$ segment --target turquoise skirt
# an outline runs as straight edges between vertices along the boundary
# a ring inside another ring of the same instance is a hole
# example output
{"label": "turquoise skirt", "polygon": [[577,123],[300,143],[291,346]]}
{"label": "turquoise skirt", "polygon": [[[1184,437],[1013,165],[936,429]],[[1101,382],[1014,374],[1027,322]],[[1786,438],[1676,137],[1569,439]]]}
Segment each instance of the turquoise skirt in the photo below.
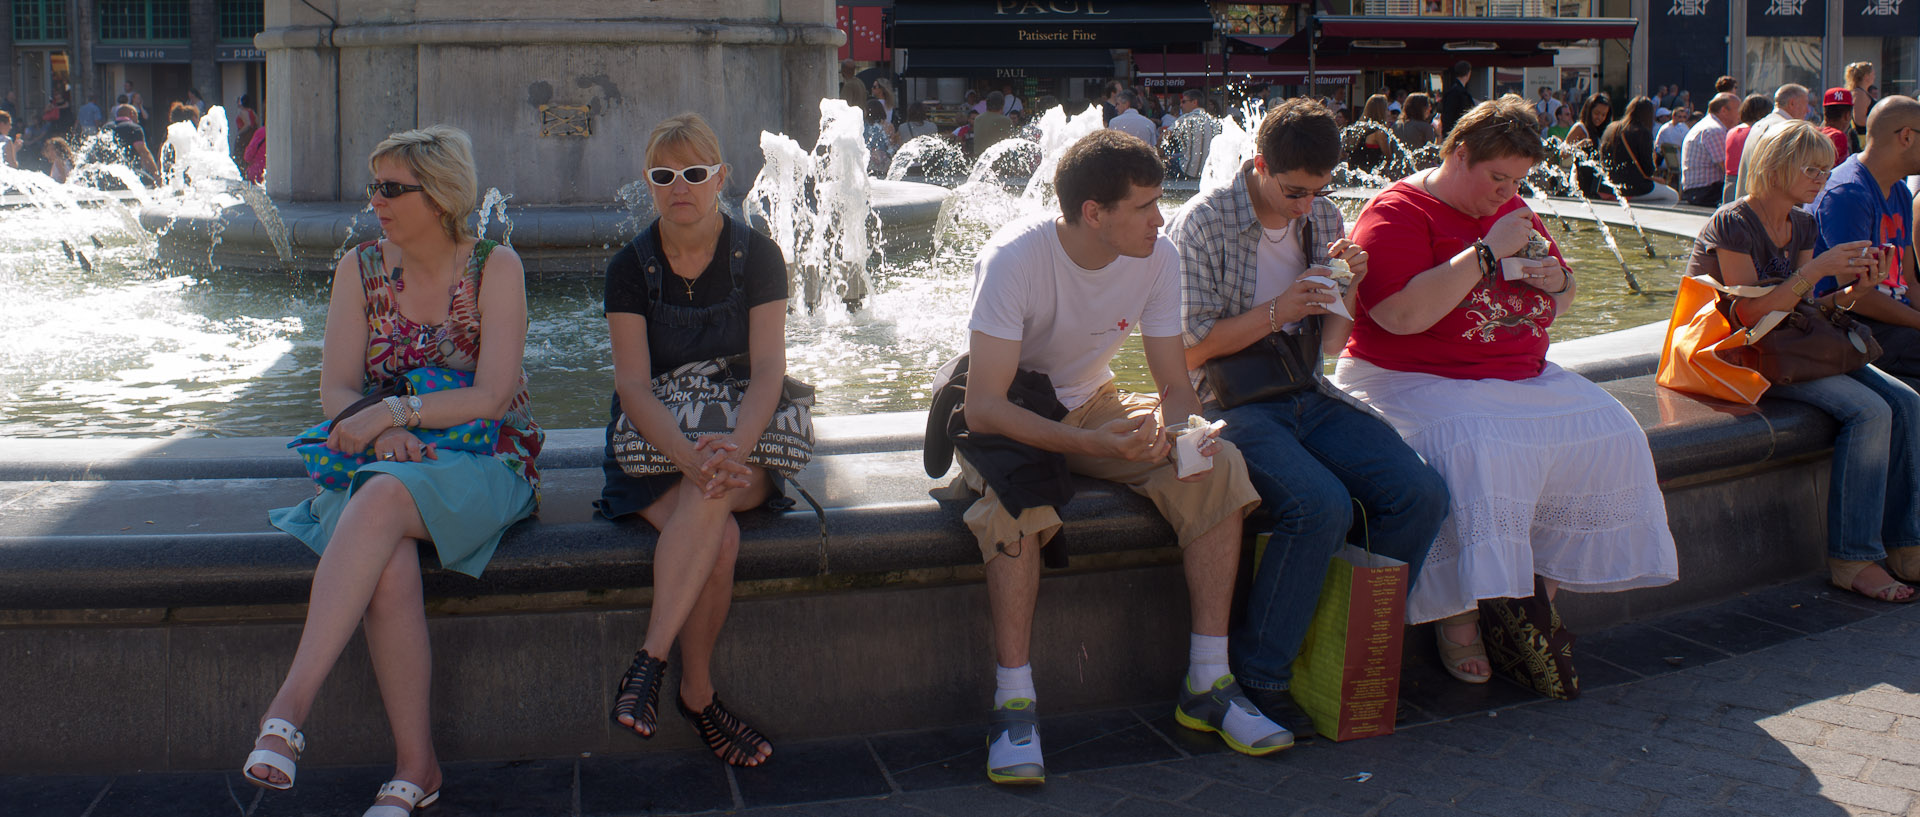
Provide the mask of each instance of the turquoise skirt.
{"label": "turquoise skirt", "polygon": [[415,462],[375,462],[358,467],[347,491],[325,491],[295,506],[269,511],[271,525],[300,539],[317,553],[323,553],[353,492],[373,474],[384,473],[399,479],[411,494],[443,567],[477,578],[491,558],[506,528],[532,514],[536,499],[529,482],[494,456],[440,449],[437,459]]}

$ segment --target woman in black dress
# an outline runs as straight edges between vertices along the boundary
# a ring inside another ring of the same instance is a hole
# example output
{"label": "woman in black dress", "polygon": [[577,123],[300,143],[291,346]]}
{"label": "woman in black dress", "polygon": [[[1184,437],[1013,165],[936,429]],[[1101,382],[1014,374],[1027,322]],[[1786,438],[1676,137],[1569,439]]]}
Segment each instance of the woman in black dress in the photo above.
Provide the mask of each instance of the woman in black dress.
{"label": "woman in black dress", "polygon": [[[783,381],[787,275],[781,250],[774,242],[718,209],[727,171],[716,135],[698,114],[683,114],[661,122],[648,139],[645,170],[659,218],[609,261],[605,301],[616,378],[609,441],[623,413],[644,438],[672,460],[679,472],[639,477],[627,475],[614,460],[610,441],[604,455],[605,488],[596,508],[611,520],[638,516],[660,532],[653,559],[654,595],[644,644],[620,682],[613,713],[616,724],[650,738],[657,725],[658,696],[668,652],[678,643],[682,668],[677,705],[720,759],[737,766],[757,766],[771,756],[772,744],[720,704],[709,672],[713,650],[730,605],[740,532],[733,514],[760,506],[776,493],[771,475],[745,461],[776,412]],[[752,375],[732,435],[690,439],[652,388],[653,379],[687,363],[747,355]]]}

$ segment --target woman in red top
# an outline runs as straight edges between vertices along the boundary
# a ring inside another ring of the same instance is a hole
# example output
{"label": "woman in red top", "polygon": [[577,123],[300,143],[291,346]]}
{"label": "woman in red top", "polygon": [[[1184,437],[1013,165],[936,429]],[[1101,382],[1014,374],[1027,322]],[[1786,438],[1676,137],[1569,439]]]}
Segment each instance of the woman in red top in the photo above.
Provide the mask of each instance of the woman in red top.
{"label": "woman in red top", "polygon": [[1751,94],[1743,100],[1739,110],[1740,123],[1730,129],[1726,137],[1726,158],[1725,162],[1726,176],[1724,184],[1723,203],[1731,203],[1746,140],[1753,125],[1772,112],[1773,104],[1768,98],[1759,94]]}
{"label": "woman in red top", "polygon": [[[1362,211],[1351,238],[1375,259],[1359,287],[1359,315],[1334,381],[1384,416],[1448,482],[1451,510],[1408,597],[1409,623],[1441,620],[1440,647],[1450,672],[1463,680],[1482,683],[1490,673],[1475,633],[1479,600],[1531,597],[1539,577],[1549,604],[1558,586],[1589,593],[1662,585],[1678,578],[1674,548],[1645,435],[1627,410],[1595,384],[1545,361],[1550,324],[1577,294],[1575,282],[1542,224],[1516,196],[1519,183],[1544,156],[1530,105],[1511,95],[1475,107],[1445,139],[1442,166],[1410,177],[1384,190]],[[1516,259],[1533,247],[1538,262]]]}

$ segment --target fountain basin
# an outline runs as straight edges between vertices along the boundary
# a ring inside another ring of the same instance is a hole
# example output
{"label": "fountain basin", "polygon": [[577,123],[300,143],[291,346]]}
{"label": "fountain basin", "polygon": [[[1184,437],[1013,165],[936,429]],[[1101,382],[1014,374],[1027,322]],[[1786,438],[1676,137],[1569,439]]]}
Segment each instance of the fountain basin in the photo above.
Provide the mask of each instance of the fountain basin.
{"label": "fountain basin", "polygon": [[[332,270],[342,250],[380,236],[379,224],[363,202],[289,202],[276,205],[289,234],[293,258],[280,259],[266,223],[245,204],[228,207],[215,214],[200,212],[182,213],[179,204],[163,203],[141,210],[141,225],[155,233],[162,261],[194,268],[213,266],[226,270],[323,272]],[[602,273],[611,254],[644,227],[650,216],[619,204],[519,206],[508,200],[505,217],[511,225],[511,243],[530,273]],[[936,185],[912,182],[874,180],[871,189],[873,209],[881,220],[887,250],[923,245],[930,239],[940,208],[951,192]],[[506,226],[495,220],[488,224],[487,237],[498,240],[508,237]]]}

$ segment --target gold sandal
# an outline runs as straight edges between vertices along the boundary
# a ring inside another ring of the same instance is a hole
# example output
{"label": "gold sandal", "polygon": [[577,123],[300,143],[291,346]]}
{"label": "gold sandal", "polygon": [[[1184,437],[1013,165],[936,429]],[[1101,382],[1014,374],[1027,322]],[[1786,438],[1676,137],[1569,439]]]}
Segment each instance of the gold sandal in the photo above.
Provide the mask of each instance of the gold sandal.
{"label": "gold sandal", "polygon": [[[1876,561],[1852,561],[1829,558],[1828,563],[1831,573],[1830,581],[1834,586],[1878,601],[1890,603],[1911,603],[1920,600],[1920,592],[1912,593],[1903,598],[1893,596],[1902,588],[1912,588],[1891,575],[1886,583],[1869,591],[1862,591],[1854,588],[1853,583],[1864,570],[1877,565]],[[1913,555],[1903,554],[1905,563],[1911,565],[1920,560]],[[1901,548],[1902,551],[1920,550],[1920,548]]]}
{"label": "gold sandal", "polygon": [[1887,549],[1887,567],[1891,575],[1902,582],[1920,582],[1920,545]]}
{"label": "gold sandal", "polygon": [[[1480,615],[1477,609],[1443,619],[1434,623],[1437,645],[1443,665],[1449,674],[1461,681],[1472,684],[1485,684],[1491,679],[1491,674],[1480,675],[1467,672],[1459,668],[1463,663],[1477,659],[1491,667],[1478,626]],[[1470,621],[1475,625],[1474,635],[1467,644],[1457,644],[1446,636],[1446,627],[1450,624],[1465,623]]]}

